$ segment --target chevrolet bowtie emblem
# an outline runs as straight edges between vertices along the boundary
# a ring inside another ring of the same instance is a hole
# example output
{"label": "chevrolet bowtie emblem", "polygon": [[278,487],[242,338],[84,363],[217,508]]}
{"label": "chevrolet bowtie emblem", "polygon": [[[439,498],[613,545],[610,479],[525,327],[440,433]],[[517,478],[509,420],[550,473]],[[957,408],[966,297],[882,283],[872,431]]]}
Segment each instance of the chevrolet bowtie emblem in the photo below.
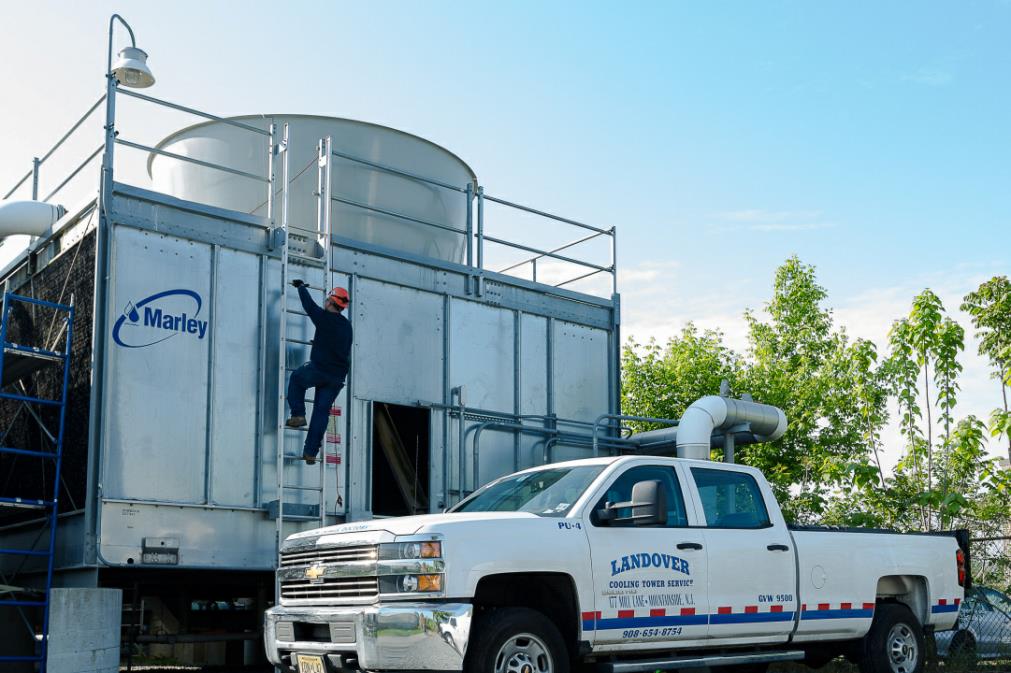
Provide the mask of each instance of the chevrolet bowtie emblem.
{"label": "chevrolet bowtie emblem", "polygon": [[305,577],[315,584],[321,583],[323,582],[324,566],[321,564],[316,564],[305,570]]}

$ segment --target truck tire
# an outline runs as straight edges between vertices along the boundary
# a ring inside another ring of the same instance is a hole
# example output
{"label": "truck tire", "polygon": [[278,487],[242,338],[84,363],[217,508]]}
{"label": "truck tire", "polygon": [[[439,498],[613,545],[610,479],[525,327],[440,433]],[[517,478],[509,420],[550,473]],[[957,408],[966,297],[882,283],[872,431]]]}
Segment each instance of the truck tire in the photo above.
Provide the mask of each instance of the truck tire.
{"label": "truck tire", "polygon": [[876,607],[874,616],[869,633],[863,638],[859,666],[861,673],[923,673],[926,652],[922,628],[918,621],[906,606],[894,603],[880,603]]}
{"label": "truck tire", "polygon": [[487,612],[475,621],[464,663],[464,673],[569,673],[569,655],[559,631],[550,620],[540,612],[526,608],[499,608]]}

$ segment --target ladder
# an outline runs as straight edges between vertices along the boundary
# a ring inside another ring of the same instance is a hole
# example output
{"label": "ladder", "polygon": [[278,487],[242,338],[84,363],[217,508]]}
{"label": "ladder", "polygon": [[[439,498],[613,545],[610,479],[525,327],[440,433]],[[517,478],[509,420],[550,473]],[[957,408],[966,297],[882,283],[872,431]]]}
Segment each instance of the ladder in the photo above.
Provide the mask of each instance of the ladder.
{"label": "ladder", "polygon": [[[27,587],[7,585],[16,581],[16,577],[0,577],[0,609],[16,609],[35,644],[35,654],[5,654],[2,648],[15,646],[14,638],[0,637],[0,662],[36,662],[41,673],[46,671],[55,542],[65,421],[74,310],[73,305],[59,304],[5,292],[3,296],[2,316],[0,326],[0,399],[18,402],[38,424],[51,448],[38,450],[0,446],[0,454],[12,455],[14,460],[29,460],[51,465],[52,477],[51,494],[41,493],[42,498],[0,497],[0,507],[36,510],[44,516],[43,525],[35,542],[28,548],[0,548],[0,556],[20,558],[19,569],[32,559],[45,564],[44,586]],[[64,338],[63,351],[54,350],[50,347],[34,347],[10,341],[10,324],[12,308],[17,302],[54,311],[53,327],[59,318]],[[48,368],[61,368],[62,383],[58,399],[37,397],[22,385],[19,392],[10,392],[7,387]],[[55,409],[58,415],[58,427],[55,434],[46,429],[40,410],[43,406]],[[31,610],[42,610],[41,630],[38,634],[29,614]],[[44,549],[35,549],[37,542],[44,539],[48,542]],[[38,570],[32,569],[33,574],[42,574]]]}
{"label": "ladder", "polygon": [[[288,362],[289,345],[303,350],[312,345],[310,340],[293,337],[293,333],[310,321],[298,302],[290,308],[288,296],[292,262],[305,268],[305,274],[314,276],[312,280],[303,278],[311,290],[321,289],[328,293],[332,281],[331,258],[331,222],[329,164],[331,160],[331,140],[329,136],[317,143],[318,185],[318,203],[316,229],[306,229],[288,223],[288,131],[286,123],[279,152],[282,157],[282,197],[281,218],[277,239],[281,244],[279,344],[277,371],[278,381],[276,437],[277,485],[276,523],[277,563],[280,568],[280,549],[285,537],[285,522],[302,521],[316,521],[321,528],[326,525],[327,486],[326,482],[327,442],[325,437],[317,459],[318,481],[307,485],[295,477],[305,477],[304,470],[309,468],[302,459],[302,445],[307,428],[291,428],[284,425],[289,412],[286,397],[288,378],[301,362]],[[307,505],[302,502],[305,493],[315,494],[316,505]],[[311,396],[306,398],[307,416],[311,415],[313,400]],[[275,600],[279,599],[279,584],[275,583]]]}

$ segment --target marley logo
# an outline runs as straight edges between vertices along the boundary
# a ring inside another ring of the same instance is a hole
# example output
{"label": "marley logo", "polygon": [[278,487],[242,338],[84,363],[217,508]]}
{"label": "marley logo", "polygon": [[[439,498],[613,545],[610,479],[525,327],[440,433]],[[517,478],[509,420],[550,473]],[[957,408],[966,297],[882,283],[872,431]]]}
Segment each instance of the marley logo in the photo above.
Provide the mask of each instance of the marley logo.
{"label": "marley logo", "polygon": [[209,321],[200,319],[202,299],[198,293],[187,289],[175,289],[156,293],[135,302],[128,302],[122,314],[114,325],[112,336],[115,343],[120,346],[130,348],[140,348],[153,345],[178,336],[188,337],[199,341],[204,339],[208,331]]}
{"label": "marley logo", "polygon": [[324,566],[321,564],[314,564],[305,570],[305,577],[310,580],[311,583],[315,584],[319,584],[323,583]]}

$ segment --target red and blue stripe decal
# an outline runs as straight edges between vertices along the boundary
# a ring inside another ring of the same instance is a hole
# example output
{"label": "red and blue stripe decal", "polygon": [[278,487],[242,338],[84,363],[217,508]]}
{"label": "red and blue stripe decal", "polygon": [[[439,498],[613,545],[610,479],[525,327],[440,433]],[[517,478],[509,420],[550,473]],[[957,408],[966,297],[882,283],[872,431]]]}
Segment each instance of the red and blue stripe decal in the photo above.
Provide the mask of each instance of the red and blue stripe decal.
{"label": "red and blue stripe decal", "polygon": [[[673,626],[717,625],[744,623],[793,621],[795,612],[786,610],[783,605],[770,605],[767,610],[760,611],[759,606],[751,605],[737,610],[728,606],[718,607],[715,613],[698,613],[695,608],[650,609],[647,614],[636,615],[636,610],[619,610],[615,616],[603,617],[601,612],[582,612],[582,630],[587,631]],[[800,621],[811,620],[844,619],[873,619],[875,607],[874,602],[854,603],[845,602],[837,604],[823,603],[809,605],[801,604]],[[933,614],[959,611],[961,599],[950,599],[941,599],[930,609]]]}
{"label": "red and blue stripe decal", "polygon": [[931,612],[934,614],[956,612],[959,610],[961,599],[957,598],[950,601],[947,599],[939,599],[938,604],[931,606]]}
{"label": "red and blue stripe decal", "polygon": [[856,604],[846,602],[838,604],[838,608],[833,607],[831,603],[818,603],[809,608],[806,603],[801,605],[801,620],[849,619],[858,618],[866,619],[873,618],[875,603],[866,602],[861,604]]}

